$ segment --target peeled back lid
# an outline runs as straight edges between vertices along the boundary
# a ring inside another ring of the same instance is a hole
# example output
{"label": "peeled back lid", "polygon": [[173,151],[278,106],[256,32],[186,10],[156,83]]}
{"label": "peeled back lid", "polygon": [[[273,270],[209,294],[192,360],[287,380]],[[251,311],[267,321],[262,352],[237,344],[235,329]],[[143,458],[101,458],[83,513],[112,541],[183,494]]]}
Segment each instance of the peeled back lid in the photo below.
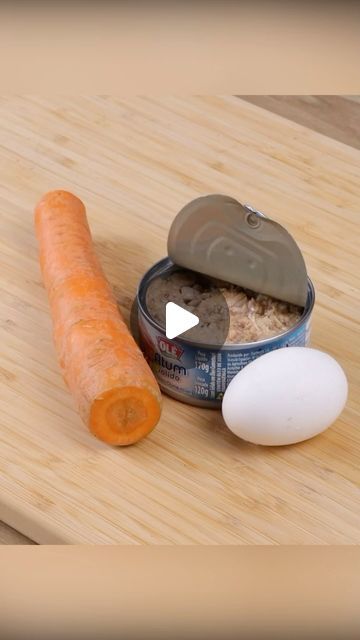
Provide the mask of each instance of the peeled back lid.
{"label": "peeled back lid", "polygon": [[215,194],[197,198],[189,203],[178,213],[171,226],[168,237],[168,255],[175,264],[240,286],[261,293],[304,307],[307,296],[307,271],[301,251],[291,235],[281,225],[248,206],[226,195]]}

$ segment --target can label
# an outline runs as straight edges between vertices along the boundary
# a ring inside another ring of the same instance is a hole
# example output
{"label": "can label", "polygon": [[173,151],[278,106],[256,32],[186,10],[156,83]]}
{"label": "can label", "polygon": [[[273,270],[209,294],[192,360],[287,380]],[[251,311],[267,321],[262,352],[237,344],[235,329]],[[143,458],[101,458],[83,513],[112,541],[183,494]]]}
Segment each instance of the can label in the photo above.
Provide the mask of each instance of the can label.
{"label": "can label", "polygon": [[249,346],[243,345],[237,349],[233,344],[230,348],[224,347],[215,350],[179,340],[170,340],[161,332],[152,326],[143,315],[139,312],[140,346],[161,388],[165,391],[173,392],[196,400],[216,402],[220,403],[227,387],[234,376],[250,362],[260,356],[275,349],[294,346],[308,346],[310,336],[310,318],[287,335],[267,342],[259,342],[259,346]]}

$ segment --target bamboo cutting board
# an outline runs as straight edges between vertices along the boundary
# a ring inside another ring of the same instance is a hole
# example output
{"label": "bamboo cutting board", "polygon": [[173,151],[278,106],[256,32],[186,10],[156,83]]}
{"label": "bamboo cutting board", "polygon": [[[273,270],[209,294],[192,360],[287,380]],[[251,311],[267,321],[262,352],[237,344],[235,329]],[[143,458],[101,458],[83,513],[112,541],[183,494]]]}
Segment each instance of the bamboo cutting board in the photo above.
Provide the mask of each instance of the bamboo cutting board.
{"label": "bamboo cutting board", "polygon": [[[60,98],[49,99],[30,96],[0,100],[0,341],[0,518],[40,543],[282,543],[360,543],[359,314],[358,274],[359,270],[360,152],[234,97],[152,98],[121,99],[105,97]],[[191,407],[164,396],[162,420],[154,432],[139,444],[126,449],[113,449],[92,438],[79,420],[59,372],[52,342],[48,305],[40,276],[33,226],[33,207],[41,195],[54,187],[71,190],[84,200],[99,256],[127,320],[140,276],[157,260],[165,255],[167,233],[172,219],[186,202],[205,193],[222,192],[253,205],[285,225],[299,243],[318,294],[313,319],[312,345],[334,355],[347,372],[351,391],[346,409],[335,425],[319,437],[292,447],[262,448],[243,443],[225,428],[220,412]]]}

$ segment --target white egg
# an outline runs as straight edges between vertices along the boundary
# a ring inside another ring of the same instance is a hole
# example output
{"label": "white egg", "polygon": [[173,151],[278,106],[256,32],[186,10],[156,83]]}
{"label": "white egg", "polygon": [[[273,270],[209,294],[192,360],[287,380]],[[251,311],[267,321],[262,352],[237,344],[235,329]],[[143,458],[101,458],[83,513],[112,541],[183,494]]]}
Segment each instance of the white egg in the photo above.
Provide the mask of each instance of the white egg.
{"label": "white egg", "polygon": [[223,398],[222,411],[225,422],[231,431],[244,440],[261,445],[287,445],[302,441],[317,435],[329,427],[341,413],[345,405],[348,392],[347,380],[343,370],[334,358],[323,352],[305,347],[289,347],[272,351],[251,362],[234,377],[227,388]]}

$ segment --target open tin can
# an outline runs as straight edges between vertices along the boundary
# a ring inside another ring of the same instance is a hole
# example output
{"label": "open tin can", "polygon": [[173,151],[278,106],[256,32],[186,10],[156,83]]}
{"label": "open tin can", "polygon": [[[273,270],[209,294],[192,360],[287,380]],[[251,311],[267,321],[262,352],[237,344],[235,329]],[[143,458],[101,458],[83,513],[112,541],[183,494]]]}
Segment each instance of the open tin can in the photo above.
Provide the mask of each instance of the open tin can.
{"label": "open tin can", "polygon": [[[275,349],[291,346],[307,346],[310,340],[311,316],[315,299],[314,287],[307,274],[305,264],[299,248],[293,239],[283,227],[260,212],[229,197],[220,195],[213,195],[196,199],[183,208],[173,222],[168,237],[168,256],[149,269],[140,282],[137,295],[138,333],[141,348],[163,392],[177,399],[194,405],[211,408],[219,408],[225,391],[232,378],[247,364],[261,355]],[[215,344],[200,344],[181,336],[171,340],[167,338],[165,328],[152,317],[147,307],[146,296],[149,285],[156,278],[165,276],[180,268],[188,269],[203,275],[213,277],[300,306],[303,310],[300,320],[289,329],[278,335],[254,342]]]}

